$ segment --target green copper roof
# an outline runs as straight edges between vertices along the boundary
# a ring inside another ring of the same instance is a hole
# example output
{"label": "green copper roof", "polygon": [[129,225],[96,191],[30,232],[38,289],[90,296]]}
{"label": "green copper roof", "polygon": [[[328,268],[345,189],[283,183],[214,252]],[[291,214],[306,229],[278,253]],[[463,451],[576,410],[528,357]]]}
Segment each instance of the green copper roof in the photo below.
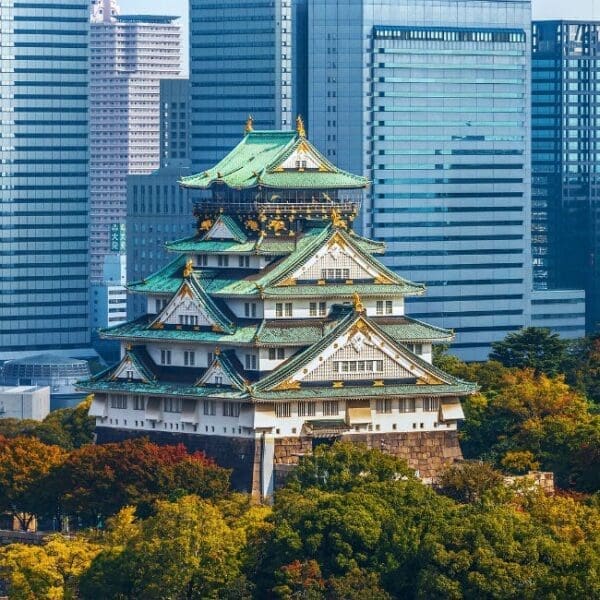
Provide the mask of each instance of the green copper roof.
{"label": "green copper roof", "polygon": [[[116,339],[133,342],[164,341],[203,344],[218,346],[241,346],[275,347],[282,346],[305,347],[316,343],[333,328],[338,326],[340,319],[348,313],[344,312],[341,316],[333,319],[298,319],[292,320],[278,319],[252,323],[240,320],[236,329],[231,335],[212,331],[207,328],[200,328],[167,326],[159,330],[149,328],[149,319],[146,317],[101,331],[102,337],[109,339]],[[401,343],[438,342],[452,340],[454,336],[450,331],[404,317],[371,317],[371,321],[375,323],[391,338]]]}
{"label": "green copper roof", "polygon": [[[252,131],[247,133],[238,145],[214,167],[202,173],[181,179],[182,187],[197,189],[208,189],[214,184],[223,184],[235,189],[246,189],[259,187],[277,189],[361,189],[368,185],[368,179],[338,169],[313,147],[306,138],[293,131]],[[293,169],[281,170],[281,164],[295,152],[303,143],[311,155],[317,158],[320,168],[303,170]]]}
{"label": "green copper roof", "polygon": [[140,281],[128,284],[128,289],[134,292],[144,293],[167,294],[175,294],[181,285],[183,277],[183,273],[187,260],[186,255],[181,255],[155,273]]}
{"label": "green copper roof", "polygon": [[205,375],[214,367],[218,365],[229,379],[232,383],[232,387],[245,392],[249,384],[245,377],[243,376],[244,370],[233,349],[228,351],[218,351],[212,365],[207,370]]}

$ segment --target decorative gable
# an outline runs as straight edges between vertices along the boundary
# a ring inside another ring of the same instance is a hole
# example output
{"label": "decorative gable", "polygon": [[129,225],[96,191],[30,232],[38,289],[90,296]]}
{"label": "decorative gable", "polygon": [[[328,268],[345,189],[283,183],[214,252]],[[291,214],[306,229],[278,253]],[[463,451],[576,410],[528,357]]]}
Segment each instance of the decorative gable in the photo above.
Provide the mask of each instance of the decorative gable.
{"label": "decorative gable", "polygon": [[349,328],[330,339],[327,345],[314,352],[304,363],[300,362],[284,382],[274,383],[273,390],[298,389],[305,384],[327,384],[332,381],[334,387],[342,387],[345,382],[360,381],[372,381],[374,386],[385,385],[384,381],[402,379],[413,382],[417,385],[433,385],[445,383],[440,376],[431,370],[419,359],[404,348],[398,345],[377,330],[361,315]]}
{"label": "decorative gable", "polygon": [[244,242],[248,239],[246,235],[233,218],[226,215],[220,215],[213,223],[211,219],[207,219],[201,223],[201,227],[207,231],[202,240],[231,240],[240,242]]}
{"label": "decorative gable", "polygon": [[296,147],[292,153],[279,165],[274,169],[275,171],[286,170],[297,170],[301,171],[308,170],[318,170],[324,172],[329,172],[330,170],[315,150],[308,144],[306,140],[302,140]]}
{"label": "decorative gable", "polygon": [[200,379],[196,382],[196,386],[200,387],[204,385],[220,385],[232,387],[243,391],[245,384],[245,380],[237,369],[234,363],[238,362],[230,352],[222,352],[217,349],[217,354],[213,362]]}
{"label": "decorative gable", "polygon": [[137,363],[133,361],[131,357],[128,353],[123,359],[119,366],[116,369],[112,376],[113,380],[141,381],[145,383],[149,383],[149,379]]}
{"label": "decorative gable", "polygon": [[197,386],[208,385],[216,385],[235,386],[231,378],[218,361],[215,361],[207,370],[200,380],[196,384]]}
{"label": "decorative gable", "polygon": [[336,232],[327,243],[316,252],[300,267],[292,274],[290,278],[297,281],[302,280],[316,281],[321,280],[375,280],[381,282],[392,282],[382,271],[378,269],[350,244],[346,240],[340,233]]}
{"label": "decorative gable", "polygon": [[193,293],[192,289],[186,281],[156,319],[154,326],[158,323],[165,325],[211,326],[215,325],[215,321],[209,317],[208,313]]}

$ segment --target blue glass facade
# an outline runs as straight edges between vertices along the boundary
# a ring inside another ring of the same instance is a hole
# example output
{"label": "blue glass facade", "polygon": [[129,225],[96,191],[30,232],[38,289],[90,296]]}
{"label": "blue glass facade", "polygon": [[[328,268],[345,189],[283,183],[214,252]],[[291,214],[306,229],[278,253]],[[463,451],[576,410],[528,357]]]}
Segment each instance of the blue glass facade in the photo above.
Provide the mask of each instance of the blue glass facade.
{"label": "blue glass facade", "polygon": [[89,4],[81,0],[2,0],[0,7],[1,76],[0,81],[0,155],[1,159],[0,224],[0,360],[47,350],[62,350],[72,355],[87,353],[90,341],[88,297],[89,262],[88,249],[88,38]]}
{"label": "blue glass facade", "polygon": [[192,161],[194,168],[201,169],[214,165],[236,145],[248,115],[253,115],[256,129],[278,129],[291,127],[294,113],[304,112],[306,94],[300,94],[294,99],[294,68],[303,73],[306,68],[305,51],[305,0],[251,0],[240,3],[219,3],[212,0],[190,0],[190,57]]}
{"label": "blue glass facade", "polygon": [[492,342],[531,322],[530,81],[531,8],[529,1],[425,0],[309,0],[309,111],[313,141],[341,167],[368,175],[373,185],[362,214],[364,234],[387,242],[387,264],[413,280],[428,284],[428,296],[412,301],[411,314],[457,331],[457,341],[452,347],[467,360],[484,359]]}
{"label": "blue glass facade", "polygon": [[587,328],[589,332],[597,332],[600,321],[600,165],[600,23],[550,21],[533,23],[533,83],[532,88],[533,124],[533,187],[532,191],[533,221],[534,281],[538,289],[549,289],[558,287],[585,288],[587,301]]}

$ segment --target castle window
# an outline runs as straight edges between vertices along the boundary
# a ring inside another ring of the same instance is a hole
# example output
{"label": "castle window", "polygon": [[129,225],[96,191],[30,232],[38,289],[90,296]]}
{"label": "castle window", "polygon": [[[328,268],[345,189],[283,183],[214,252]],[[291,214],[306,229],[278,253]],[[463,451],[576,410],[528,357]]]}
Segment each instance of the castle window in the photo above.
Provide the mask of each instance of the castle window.
{"label": "castle window", "polygon": [[246,370],[256,370],[257,368],[257,359],[256,355],[250,354],[246,354],[245,357],[245,366]]}
{"label": "castle window", "polygon": [[423,344],[406,344],[406,345],[410,351],[418,355],[424,354],[423,353]]}
{"label": "castle window", "polygon": [[364,373],[382,372],[384,367],[384,360],[368,360],[364,361],[333,361],[333,371],[336,373],[355,373],[366,372]]}
{"label": "castle window", "polygon": [[376,314],[379,315],[383,315],[384,313],[384,302],[382,301],[377,301],[376,304]]}
{"label": "castle window", "polygon": [[241,404],[233,402],[225,402],[223,405],[223,416],[230,417],[239,417]]}
{"label": "castle window", "polygon": [[203,267],[207,266],[208,262],[208,256],[206,255],[199,255],[197,259],[198,266]]}
{"label": "castle window", "polygon": [[309,313],[311,317],[322,316],[326,316],[327,312],[327,302],[310,302],[309,309]]}
{"label": "castle window", "polygon": [[438,410],[439,408],[439,399],[435,398],[425,398],[423,401],[423,410],[426,412],[434,412]]}
{"label": "castle window", "polygon": [[339,401],[323,401],[323,416],[335,416],[339,415]]}
{"label": "castle window", "polygon": [[298,402],[298,417],[316,416],[316,404],[309,402]]}
{"label": "castle window", "polygon": [[393,302],[391,301],[386,301],[385,306],[385,312],[388,316],[389,315],[393,314]]}
{"label": "castle window", "polygon": [[180,413],[182,410],[182,400],[180,399],[168,398],[164,400],[164,411],[168,413]]}
{"label": "castle window", "polygon": [[195,352],[193,351],[184,351],[184,366],[194,366],[195,364]]}
{"label": "castle window", "polygon": [[184,325],[193,326],[197,326],[198,324],[198,316],[196,315],[179,315],[179,324]]}
{"label": "castle window", "polygon": [[239,256],[239,267],[244,268],[248,268],[250,265],[250,257],[248,256]]}
{"label": "castle window", "polygon": [[133,370],[127,370],[126,373],[127,379],[132,380],[133,380],[134,372]]}
{"label": "castle window", "polygon": [[377,399],[376,402],[376,412],[382,414],[388,414],[392,412],[392,399]]}
{"label": "castle window", "polygon": [[270,348],[269,351],[269,360],[283,360],[285,357],[285,349],[283,348]]}
{"label": "castle window", "polygon": [[217,406],[215,401],[205,400],[203,403],[203,409],[204,415],[211,416],[215,416],[217,412]]}
{"label": "castle window", "polygon": [[134,407],[133,405],[134,410],[136,410],[140,411],[145,410],[145,405],[144,398],[139,396],[137,396],[133,399],[134,403]]}
{"label": "castle window", "polygon": [[171,354],[171,350],[161,350],[161,364],[164,365],[171,365],[172,356]]}
{"label": "castle window", "polygon": [[219,255],[218,258],[218,266],[224,267],[228,267],[229,265],[229,257],[227,256]]}
{"label": "castle window", "polygon": [[255,303],[245,303],[244,306],[244,313],[245,317],[250,317],[255,318],[257,314],[257,307]]}
{"label": "castle window", "polygon": [[280,318],[285,316],[286,317],[292,317],[293,313],[293,303],[276,303],[276,317]]}
{"label": "castle window", "polygon": [[275,405],[275,413],[276,417],[281,418],[286,418],[291,417],[291,403],[281,403]]}
{"label": "castle window", "polygon": [[346,280],[350,279],[350,268],[337,268],[335,269],[322,269],[321,274],[321,279],[328,280]]}
{"label": "castle window", "polygon": [[215,359],[215,354],[212,352],[208,352],[207,355],[207,366],[210,367],[213,363]]}
{"label": "castle window", "polygon": [[399,408],[400,412],[405,413],[411,413],[415,412],[415,399],[408,399],[404,398],[399,400]]}
{"label": "castle window", "polygon": [[127,409],[127,395],[116,394],[111,396],[111,408],[118,409]]}

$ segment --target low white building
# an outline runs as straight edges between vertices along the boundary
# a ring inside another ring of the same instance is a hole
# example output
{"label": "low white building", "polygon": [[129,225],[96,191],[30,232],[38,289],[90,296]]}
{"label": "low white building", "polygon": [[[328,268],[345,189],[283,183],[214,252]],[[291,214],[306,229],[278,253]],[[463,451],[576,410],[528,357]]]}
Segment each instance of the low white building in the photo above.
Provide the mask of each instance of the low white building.
{"label": "low white building", "polygon": [[0,386],[0,419],[25,419],[41,421],[50,413],[50,388],[37,386]]}

